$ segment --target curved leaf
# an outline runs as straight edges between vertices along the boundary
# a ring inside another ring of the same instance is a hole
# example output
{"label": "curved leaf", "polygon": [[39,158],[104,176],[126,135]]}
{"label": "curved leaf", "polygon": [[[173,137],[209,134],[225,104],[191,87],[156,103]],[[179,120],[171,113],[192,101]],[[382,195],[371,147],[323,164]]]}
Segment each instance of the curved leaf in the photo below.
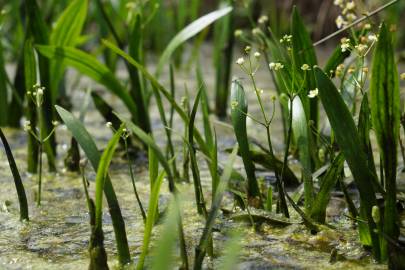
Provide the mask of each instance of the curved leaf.
{"label": "curved leaf", "polygon": [[101,63],[93,56],[87,53],[77,49],[69,47],[44,46],[40,45],[35,48],[43,55],[51,59],[56,57],[62,58],[64,64],[71,66],[104,86],[120,98],[130,112],[133,118],[138,120],[137,108],[130,95],[116,78],[112,72],[108,68],[108,67]]}
{"label": "curved leaf", "polygon": [[160,75],[164,67],[169,61],[174,51],[183,43],[197,34],[205,28],[220,18],[226,15],[232,11],[232,7],[227,7],[207,14],[196,20],[187,26],[176,35],[170,42],[167,46],[160,59],[158,64],[156,73],[157,77]]}
{"label": "curved leaf", "polygon": [[260,198],[260,192],[257,181],[255,173],[255,167],[252,161],[249,149],[249,145],[246,127],[246,118],[248,110],[248,107],[243,87],[240,81],[236,80],[232,81],[231,94],[231,98],[232,110],[231,112],[232,124],[234,128],[234,132],[237,140],[247,176],[248,180],[248,197],[253,198],[257,197]]}
{"label": "curved leaf", "polygon": [[359,190],[362,207],[364,207],[365,212],[372,240],[374,255],[378,261],[380,258],[379,237],[375,231],[376,225],[372,217],[371,212],[373,206],[377,205],[376,198],[373,187],[370,183],[370,179],[375,176],[371,173],[368,167],[366,155],[362,149],[360,139],[353,119],[351,114],[338,91],[333,83],[329,78],[320,68],[316,67],[315,72],[320,97],[324,108],[329,120],[337,141],[345,157],[354,178],[356,184]]}
{"label": "curved leaf", "polygon": [[302,168],[302,173],[303,177],[304,187],[305,208],[308,212],[311,209],[313,201],[313,184],[311,170],[312,172],[312,166],[310,148],[310,140],[309,135],[310,133],[304,108],[302,103],[300,97],[296,97],[293,101],[292,107],[292,128],[294,136],[297,146],[299,150],[299,157]]}
{"label": "curved leaf", "polygon": [[[104,192],[109,206],[109,210],[113,225],[117,246],[119,261],[121,265],[125,265],[131,261],[125,227],[125,223],[122,216],[120,208],[112,183],[108,176],[105,178]],[[79,144],[85,153],[95,171],[97,171],[101,156],[94,141],[81,122],[72,115],[72,114],[61,107],[56,106],[56,109],[62,120]]]}

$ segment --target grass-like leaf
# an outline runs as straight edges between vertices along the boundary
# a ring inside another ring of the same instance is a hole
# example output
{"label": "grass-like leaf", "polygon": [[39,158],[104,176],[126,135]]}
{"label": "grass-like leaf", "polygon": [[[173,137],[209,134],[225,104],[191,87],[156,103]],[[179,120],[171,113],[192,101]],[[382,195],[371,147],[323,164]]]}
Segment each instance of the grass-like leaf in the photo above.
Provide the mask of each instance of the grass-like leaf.
{"label": "grass-like leaf", "polygon": [[149,247],[153,226],[157,217],[158,211],[158,204],[161,184],[162,184],[165,175],[162,171],[155,180],[152,185],[151,193],[149,199],[149,203],[144,233],[143,240],[142,252],[139,258],[138,263],[136,268],[139,270],[143,269],[144,265],[145,258],[148,253]]}
{"label": "grass-like leaf", "polygon": [[[300,69],[302,65],[307,64],[311,67],[317,65],[317,60],[315,50],[313,46],[311,41],[310,36],[300,15],[296,7],[294,7],[292,16],[291,29],[294,62],[296,71],[295,70],[295,74]],[[304,105],[309,104],[309,111],[306,110],[307,115],[308,119],[314,121],[315,126],[317,126],[319,114],[317,97],[309,100],[307,96],[306,92],[304,92],[302,101]],[[312,71],[307,71],[306,85],[305,87],[306,91],[313,89],[315,89],[316,85],[314,74]]]}
{"label": "grass-like leaf", "polygon": [[350,56],[351,53],[349,49],[344,52],[343,53],[340,45],[340,43],[334,50],[332,54],[327,61],[323,69],[325,72],[326,73],[332,77],[335,77],[336,68],[341,64],[343,63],[346,58]]}
{"label": "grass-like leaf", "polygon": [[[116,238],[119,261],[121,265],[125,265],[131,261],[125,227],[125,223],[123,219],[118,201],[113,187],[111,181],[108,176],[105,178],[104,191],[107,200]],[[94,141],[81,122],[72,115],[72,114],[61,107],[56,106],[56,109],[64,123],[75,138],[85,153],[95,171],[97,171],[101,156]]]}
{"label": "grass-like leaf", "polygon": [[0,138],[4,146],[6,154],[12,174],[13,174],[14,181],[16,188],[20,209],[20,220],[29,220],[29,213],[27,200],[24,186],[23,184],[15,161],[10,147],[6,138],[3,132],[0,127]]}
{"label": "grass-like leaf", "polygon": [[[37,70],[36,65],[35,56],[32,44],[33,41],[32,38],[26,38],[24,45],[23,55],[24,67],[24,84],[26,89],[31,89],[33,85],[37,82]],[[30,133],[28,134],[27,149],[28,153],[33,153],[27,156],[27,168],[28,172],[32,173],[36,173],[38,168],[38,144],[35,137]],[[32,100],[28,98],[27,103],[26,117],[32,126],[36,126],[37,122],[36,107]]]}
{"label": "grass-like leaf", "polygon": [[343,154],[339,154],[334,158],[324,176],[323,175],[319,193],[316,196],[311,209],[311,218],[320,223],[324,223],[326,215],[326,209],[328,205],[331,196],[331,192],[335,186],[342,172],[344,163],[344,158]]}
{"label": "grass-like leaf", "polygon": [[168,178],[169,184],[169,188],[171,192],[175,192],[176,190],[173,176],[169,163],[165,157],[164,153],[162,152],[160,147],[157,145],[152,137],[144,132],[144,131],[129,120],[124,117],[120,115],[117,115],[126,126],[129,129],[145,144],[153,150],[156,157],[166,172]]}
{"label": "grass-like leaf", "polygon": [[[60,16],[56,22],[53,30],[50,35],[50,44],[55,46],[66,47],[74,46],[78,43],[81,32],[85,22],[87,13],[88,5],[88,0],[73,0],[63,12]],[[50,68],[51,76],[51,91],[53,91],[53,98],[56,99],[58,94],[58,85],[63,75],[65,68],[63,64],[63,59],[55,58],[51,63],[51,70]]]}
{"label": "grass-like leaf", "polygon": [[6,126],[8,122],[8,112],[9,108],[8,103],[8,99],[7,80],[7,76],[5,68],[6,66],[4,61],[3,52],[3,46],[4,45],[0,44],[0,127],[2,126]]}
{"label": "grass-like leaf", "polygon": [[196,248],[194,269],[202,269],[202,264],[207,248],[214,223],[216,217],[221,205],[224,194],[228,185],[229,180],[231,176],[234,162],[238,151],[238,147],[236,144],[231,154],[225,167],[219,184],[215,194],[214,195],[214,199],[210,210],[208,215],[204,229],[198,245]]}
{"label": "grass-like leaf", "polygon": [[[396,240],[399,234],[399,229],[397,223],[396,192],[397,148],[400,124],[400,96],[398,74],[395,58],[392,36],[386,25],[382,23],[377,44],[373,58],[371,84],[370,82],[371,111],[372,121],[380,151],[380,155],[383,162],[385,177],[385,186],[387,194],[385,202],[384,215],[384,233],[389,237]],[[386,251],[384,246],[383,251],[383,257],[387,256]]]}
{"label": "grass-like leaf", "polygon": [[370,179],[375,176],[370,171],[368,167],[366,155],[361,147],[359,136],[351,114],[338,91],[331,80],[320,68],[316,67],[315,72],[320,98],[335,135],[336,140],[340,147],[343,153],[353,175],[356,184],[359,190],[362,207],[364,207],[372,241],[374,255],[377,260],[380,260],[380,249],[379,238],[375,231],[376,226],[371,214],[372,207],[377,204],[373,187],[370,183]]}
{"label": "grass-like leaf", "polygon": [[101,261],[106,261],[106,254],[104,246],[104,234],[102,228],[103,192],[110,164],[112,160],[114,153],[123,131],[123,127],[121,127],[114,135],[103,152],[101,156],[96,175],[95,184],[95,223],[92,229],[90,244],[89,245],[91,266],[94,266],[94,269],[97,269],[96,265]]}
{"label": "grass-like leaf", "polygon": [[191,38],[197,34],[205,28],[220,18],[226,15],[233,10],[230,6],[225,8],[211,12],[196,20],[187,26],[174,37],[167,46],[160,59],[158,64],[156,73],[158,78],[161,73],[164,67],[166,66],[175,50],[186,41]]}
{"label": "grass-like leaf", "polygon": [[42,46],[36,46],[37,50],[43,55],[51,59],[54,58],[59,58],[63,59],[64,64],[71,66],[104,86],[113,93],[120,98],[130,112],[135,122],[138,119],[137,108],[130,95],[116,78],[112,72],[108,68],[108,67],[101,63],[93,56],[83,51],[74,48],[68,47]]}
{"label": "grass-like leaf", "polygon": [[196,155],[196,150],[194,146],[194,134],[193,136],[194,128],[194,124],[197,111],[201,96],[202,91],[200,89],[195,99],[191,113],[188,125],[188,138],[187,145],[188,143],[191,164],[191,168],[193,176],[193,180],[195,192],[196,201],[197,209],[199,214],[204,214],[206,217],[206,209],[201,182],[197,158]]}
{"label": "grass-like leaf", "polygon": [[[144,78],[148,80],[155,89],[164,95],[164,96],[169,102],[174,109],[182,119],[184,121],[188,124],[188,118],[189,118],[187,114],[176,101],[167,89],[160,84],[155,77],[148,72],[146,68],[126,53],[113,44],[107,40],[103,40],[103,44],[122,57],[132,65],[137,68],[140,73],[144,76]],[[210,151],[202,137],[199,131],[195,128],[194,133],[195,139],[198,144],[201,151],[208,157]]]}

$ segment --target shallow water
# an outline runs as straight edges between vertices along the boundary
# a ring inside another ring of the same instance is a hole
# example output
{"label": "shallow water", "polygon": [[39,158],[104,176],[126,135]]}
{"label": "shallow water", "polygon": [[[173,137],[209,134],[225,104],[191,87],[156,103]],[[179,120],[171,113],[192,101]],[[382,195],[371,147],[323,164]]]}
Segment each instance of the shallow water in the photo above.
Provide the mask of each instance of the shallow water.
{"label": "shallow water", "polygon": [[[26,135],[23,131],[6,130],[24,182],[30,206],[30,223],[19,223],[18,203],[12,178],[4,152],[0,150],[0,269],[86,269],[88,264],[87,248],[90,234],[89,218],[80,175],[64,172],[62,160],[68,148],[69,134],[65,127],[61,126],[57,130],[59,144],[58,148],[59,158],[58,174],[44,174],[42,207],[35,207],[36,177],[25,173],[25,162],[27,153],[25,147]],[[214,233],[215,254],[219,255],[227,238],[227,232],[235,228],[240,228],[244,232],[239,269],[386,269],[385,265],[374,264],[369,254],[359,244],[356,230],[351,221],[343,216],[346,212],[344,200],[337,196],[332,198],[328,211],[328,220],[336,229],[326,228],[317,235],[311,235],[301,223],[282,227],[265,224],[261,226],[259,232],[254,232],[249,225],[239,221],[234,221],[220,214],[216,227],[218,231]],[[143,233],[143,222],[133,194],[127,167],[120,152],[110,168],[111,177],[125,220],[132,258],[136,260],[141,248]],[[191,262],[193,257],[193,248],[198,241],[204,225],[203,218],[196,214],[194,203],[193,188],[191,184],[179,184],[183,200],[182,205],[184,221],[184,228]],[[104,147],[112,133],[104,126],[104,122],[92,106],[86,116],[85,125],[94,137],[100,149]],[[139,154],[134,160],[135,177],[142,202],[146,207],[150,190],[147,169],[147,160],[143,154]],[[105,235],[105,244],[109,258],[109,263],[113,268],[116,264],[116,253],[113,230],[107,208],[104,208],[103,227]],[[233,136],[229,129],[220,125],[215,125],[221,150],[234,144]],[[259,87],[265,89],[264,98],[270,100],[272,84],[264,67],[258,74]],[[201,159],[200,166],[205,198],[209,200],[211,183],[205,162]],[[155,139],[163,146],[164,133],[158,116],[155,112],[152,118]],[[181,74],[177,84],[181,93],[186,82],[189,89],[194,89],[193,75]],[[283,149],[280,142],[281,122],[277,119],[271,130],[277,135],[274,139],[277,151]],[[250,136],[263,140],[261,128],[248,121]],[[170,197],[166,182],[162,187],[160,202],[163,209]],[[213,89],[213,69],[203,68],[209,89]],[[75,91],[73,102],[77,113],[84,95],[82,91]],[[257,114],[258,110],[253,93],[249,93],[250,113]],[[90,190],[93,195],[95,172],[88,166],[86,174],[91,183]],[[214,268],[220,260],[208,258],[205,268]],[[338,255],[337,262],[329,263],[331,253],[336,248]],[[82,79],[78,90],[90,85],[94,86],[92,82]],[[109,98],[119,111],[124,111],[114,97]],[[232,208],[231,198],[227,196],[224,208]],[[175,130],[182,130],[182,123],[176,118]],[[157,225],[154,230],[154,239],[161,229],[162,225]],[[179,136],[175,136],[175,146],[181,146],[181,140]],[[271,176],[272,172],[260,172],[260,176]],[[237,160],[236,168],[242,169],[241,161]],[[226,155],[221,152],[222,160],[226,160]],[[182,95],[178,94],[176,100],[180,101]],[[181,147],[176,149],[181,154]],[[295,214],[292,219],[299,219]],[[152,111],[156,111],[153,103]]]}

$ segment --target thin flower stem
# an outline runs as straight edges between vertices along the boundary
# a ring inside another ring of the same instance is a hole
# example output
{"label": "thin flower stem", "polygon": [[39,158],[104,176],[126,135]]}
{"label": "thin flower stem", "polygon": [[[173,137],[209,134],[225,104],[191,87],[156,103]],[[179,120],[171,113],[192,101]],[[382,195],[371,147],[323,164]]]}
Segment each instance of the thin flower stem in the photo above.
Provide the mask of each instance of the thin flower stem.
{"label": "thin flower stem", "polygon": [[135,196],[139,206],[142,216],[144,223],[146,222],[146,215],[140,199],[136,188],[134,176],[130,158],[128,148],[127,138],[124,138],[124,145],[126,154],[127,162],[130,174],[132,184]]}

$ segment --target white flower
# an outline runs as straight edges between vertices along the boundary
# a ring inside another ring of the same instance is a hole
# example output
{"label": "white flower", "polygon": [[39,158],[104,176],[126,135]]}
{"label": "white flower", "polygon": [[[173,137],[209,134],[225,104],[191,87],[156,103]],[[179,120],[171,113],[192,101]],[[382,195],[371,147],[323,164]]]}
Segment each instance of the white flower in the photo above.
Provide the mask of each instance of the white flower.
{"label": "white flower", "polygon": [[358,52],[361,56],[362,55],[367,51],[368,47],[367,45],[363,44],[359,44],[355,46],[355,48]]}
{"label": "white flower", "polygon": [[346,19],[350,22],[352,22],[357,19],[357,17],[354,13],[350,13],[346,15]]}
{"label": "white flower", "polygon": [[254,35],[258,35],[260,33],[260,29],[259,28],[255,28],[252,30],[252,34]]}
{"label": "white flower", "polygon": [[235,110],[238,105],[239,105],[237,101],[235,100],[234,99],[231,103],[231,109],[234,110]]}
{"label": "white flower", "polygon": [[364,29],[368,30],[371,29],[371,24],[368,23],[364,25]]}
{"label": "white flower", "polygon": [[25,121],[24,124],[23,128],[25,132],[26,131],[27,132],[31,130],[31,125],[30,121]]}
{"label": "white flower", "polygon": [[245,49],[244,49],[246,53],[250,53],[251,49],[251,46],[246,46]]}
{"label": "white flower", "polygon": [[352,1],[347,3],[345,8],[348,10],[352,10],[355,9],[355,3]]}
{"label": "white flower", "polygon": [[334,5],[338,6],[342,6],[343,4],[343,0],[334,0]]}
{"label": "white flower", "polygon": [[342,52],[344,52],[348,50],[349,50],[350,46],[350,40],[347,38],[343,38],[341,41],[341,48]]}
{"label": "white flower", "polygon": [[40,87],[42,88],[38,88],[37,93],[37,95],[42,96],[43,96],[44,90],[44,88]]}
{"label": "white flower", "polygon": [[265,24],[268,20],[268,16],[264,15],[263,15],[258,19],[258,23],[261,24]]}
{"label": "white flower", "polygon": [[261,54],[259,52],[255,52],[254,55],[255,58],[260,58]]}
{"label": "white flower", "polygon": [[307,64],[303,64],[301,67],[302,70],[306,71],[310,70],[310,66]]}
{"label": "white flower", "polygon": [[285,67],[280,63],[276,63],[272,62],[269,64],[269,68],[272,70],[277,71]]}
{"label": "white flower", "polygon": [[345,21],[341,15],[340,15],[336,18],[335,22],[337,26],[338,29],[339,27],[339,29],[343,27],[343,26],[347,24],[347,22]]}
{"label": "white flower", "polygon": [[107,128],[112,128],[112,123],[111,122],[107,122],[106,125]]}
{"label": "white flower", "polygon": [[342,44],[341,47],[342,52],[343,52],[347,51],[350,47],[350,45],[346,43],[344,44]]}
{"label": "white flower", "polygon": [[239,29],[237,29],[236,31],[235,29],[234,35],[235,37],[239,37],[243,35],[243,31]]}
{"label": "white flower", "polygon": [[336,76],[341,77],[339,76],[343,75],[344,70],[345,68],[344,64],[341,64],[337,66],[336,71]]}
{"label": "white flower", "polygon": [[405,80],[405,73],[402,73],[400,76],[401,81],[402,80]]}
{"label": "white flower", "polygon": [[376,35],[375,34],[371,34],[368,36],[368,40],[371,42],[375,42],[379,40],[378,39]]}
{"label": "white flower", "polygon": [[245,61],[243,57],[241,57],[237,59],[236,64],[241,65],[243,65]]}
{"label": "white flower", "polygon": [[308,97],[311,98],[316,98],[314,97],[318,96],[319,91],[318,88],[316,88],[314,89],[309,91]]}
{"label": "white flower", "polygon": [[52,120],[52,125],[56,127],[57,126],[59,125],[59,122],[55,120],[53,122]]}

